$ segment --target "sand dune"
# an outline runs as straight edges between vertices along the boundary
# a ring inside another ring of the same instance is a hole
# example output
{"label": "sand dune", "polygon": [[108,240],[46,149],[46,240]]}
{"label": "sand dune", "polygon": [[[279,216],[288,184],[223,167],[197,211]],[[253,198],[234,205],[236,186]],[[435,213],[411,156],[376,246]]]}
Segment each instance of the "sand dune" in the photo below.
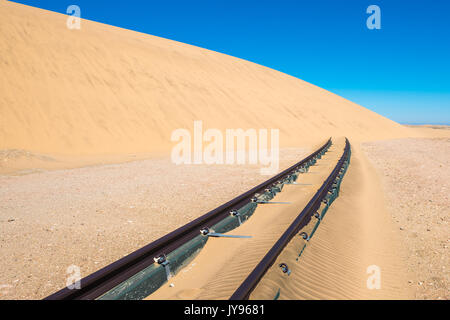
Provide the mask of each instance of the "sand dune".
{"label": "sand dune", "polygon": [[80,30],[69,30],[65,24],[68,16],[0,0],[0,27],[0,150],[15,149],[49,155],[117,155],[135,153],[168,152],[173,145],[170,139],[172,131],[178,128],[193,128],[193,120],[202,120],[205,127],[222,129],[229,128],[280,128],[280,146],[286,147],[317,143],[327,136],[347,135],[351,138],[367,140],[411,135],[410,130],[351,102],[299,79],[247,61],[204,49],[157,37],[84,20]]}

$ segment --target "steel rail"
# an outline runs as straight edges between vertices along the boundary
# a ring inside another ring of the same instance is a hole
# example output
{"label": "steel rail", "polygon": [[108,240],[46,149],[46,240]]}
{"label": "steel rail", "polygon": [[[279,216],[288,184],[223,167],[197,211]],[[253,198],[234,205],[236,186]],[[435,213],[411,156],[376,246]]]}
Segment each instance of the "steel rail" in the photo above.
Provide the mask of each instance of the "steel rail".
{"label": "steel rail", "polygon": [[239,209],[250,202],[255,193],[262,192],[268,187],[275,184],[280,180],[292,173],[314,158],[331,144],[331,137],[323,146],[309,156],[268,180],[213,210],[138,250],[103,268],[80,280],[80,289],[70,289],[66,287],[47,297],[43,300],[94,300],[152,264],[155,263],[154,258],[163,254],[168,254],[179,247],[183,244],[197,236],[202,228],[209,227],[229,216],[230,211]]}
{"label": "steel rail", "polygon": [[343,154],[332,172],[314,196],[289,227],[248,276],[233,294],[230,298],[230,300],[248,300],[251,294],[267,271],[275,262],[277,258],[294,236],[296,236],[304,224],[305,220],[309,219],[320,207],[321,204],[334,182],[348,157],[350,150],[350,144],[347,138]]}

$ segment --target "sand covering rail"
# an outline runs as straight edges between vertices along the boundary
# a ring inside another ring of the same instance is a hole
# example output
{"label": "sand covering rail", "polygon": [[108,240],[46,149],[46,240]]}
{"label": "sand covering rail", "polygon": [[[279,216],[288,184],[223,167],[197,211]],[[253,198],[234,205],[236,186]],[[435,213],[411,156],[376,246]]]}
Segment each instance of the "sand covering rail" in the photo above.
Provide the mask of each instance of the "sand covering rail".
{"label": "sand covering rail", "polygon": [[251,219],[246,223],[228,233],[235,235],[251,235],[252,239],[230,239],[218,238],[210,239],[198,256],[194,259],[180,272],[147,299],[228,299],[271,247],[297,216],[316,192],[317,188],[326,179],[340,157],[344,148],[344,139],[340,139],[332,145],[327,153],[318,160],[316,165],[311,167],[307,172],[300,174],[297,180],[302,185],[285,184],[281,193],[277,194],[275,202],[289,202],[290,204],[261,205],[257,207]]}

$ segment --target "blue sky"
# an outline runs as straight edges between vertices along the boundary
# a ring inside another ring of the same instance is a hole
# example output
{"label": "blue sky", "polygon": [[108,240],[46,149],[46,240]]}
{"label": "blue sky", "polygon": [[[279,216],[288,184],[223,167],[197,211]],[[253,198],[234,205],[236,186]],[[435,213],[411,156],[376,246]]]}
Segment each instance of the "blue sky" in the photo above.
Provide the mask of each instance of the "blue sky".
{"label": "blue sky", "polygon": [[[417,123],[450,124],[450,0],[427,1],[423,0],[262,0],[137,0],[119,1],[94,0],[47,1],[23,0],[18,2],[58,12],[65,13],[68,6],[74,3],[80,7],[82,18],[101,22],[195,45],[255,62],[292,75],[336,93],[394,120],[403,123]],[[373,4],[381,8],[381,30],[370,30],[366,27],[367,7]]]}

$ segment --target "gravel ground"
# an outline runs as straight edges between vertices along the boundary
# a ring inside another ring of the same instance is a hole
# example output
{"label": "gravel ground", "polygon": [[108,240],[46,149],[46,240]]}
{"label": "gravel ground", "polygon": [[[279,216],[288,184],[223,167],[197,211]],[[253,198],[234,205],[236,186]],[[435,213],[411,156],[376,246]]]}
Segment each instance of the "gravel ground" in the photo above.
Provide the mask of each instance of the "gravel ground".
{"label": "gravel ground", "polygon": [[[66,170],[46,171],[19,176],[0,176],[0,249],[2,253],[0,264],[0,299],[40,299],[65,286],[68,266],[75,265],[81,267],[81,276],[85,276],[141,247],[253,187],[270,177],[260,175],[259,166],[242,165],[226,166],[176,166],[167,159],[154,159],[120,164],[97,166]],[[280,154],[280,168],[285,168],[303,158],[310,151],[305,149],[281,149]]]}
{"label": "gravel ground", "polygon": [[409,253],[408,262],[409,272],[416,277],[410,280],[410,284],[416,290],[416,299],[449,299],[449,258],[448,247],[450,242],[448,225],[450,208],[449,194],[450,188],[450,139],[429,139],[411,138],[367,143],[363,144],[363,149],[381,176],[386,193],[386,197],[389,209],[400,230],[404,244]]}

